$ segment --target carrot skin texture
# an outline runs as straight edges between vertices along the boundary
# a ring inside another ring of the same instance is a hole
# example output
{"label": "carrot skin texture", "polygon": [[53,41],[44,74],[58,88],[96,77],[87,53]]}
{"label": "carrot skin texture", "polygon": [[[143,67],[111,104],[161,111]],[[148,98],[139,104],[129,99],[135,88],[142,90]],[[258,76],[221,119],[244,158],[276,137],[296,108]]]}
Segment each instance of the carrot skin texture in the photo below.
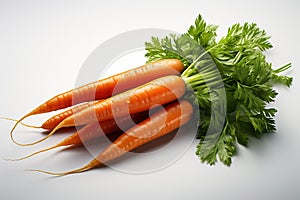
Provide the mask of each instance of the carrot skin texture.
{"label": "carrot skin texture", "polygon": [[52,130],[53,129],[61,122],[68,117],[79,111],[84,109],[90,106],[92,106],[96,103],[102,101],[100,100],[97,101],[85,102],[81,104],[73,106],[73,107],[62,112],[56,115],[55,115],[44,122],[41,126],[41,128],[48,130]]}
{"label": "carrot skin texture", "polygon": [[147,143],[165,135],[175,130],[189,122],[192,116],[193,112],[193,107],[189,102],[185,100],[180,100],[182,101],[177,101],[165,106],[165,109],[161,109],[157,112],[153,114],[148,118],[137,125],[131,128],[120,136],[111,144],[104,149],[96,158],[92,160],[86,165],[80,168],[66,172],[59,173],[55,173],[42,170],[29,170],[53,175],[61,176],[75,173],[79,173],[104,165],[128,152],[137,148]]}
{"label": "carrot skin texture", "polygon": [[35,152],[26,156],[20,158],[14,159],[7,159],[6,157],[6,160],[13,161],[18,161],[26,159],[41,153],[44,152],[60,147],[67,146],[74,146],[79,147],[92,140],[99,137],[117,132],[117,131],[126,130],[145,119],[145,118],[149,116],[147,112],[142,112],[144,113],[138,113],[133,115],[120,118],[116,119],[106,120],[106,121],[90,123],[86,125],[76,132],[55,145]]}
{"label": "carrot skin texture", "polygon": [[60,142],[58,146],[78,145],[82,145],[85,141],[86,142],[98,137],[122,130],[126,130],[132,126],[136,123],[141,121],[141,120],[145,119],[148,114],[145,112],[141,113],[139,113],[129,116],[122,117],[117,119],[112,119],[104,121],[98,122],[90,123],[86,125],[78,131],[67,138]]}
{"label": "carrot skin texture", "polygon": [[130,151],[131,151],[144,144],[154,140],[173,131],[187,123],[191,118],[193,110],[192,105],[187,101],[183,101],[179,102],[176,102],[166,106],[165,110],[161,110],[160,112],[156,113],[138,125],[132,128],[123,134],[100,154],[96,158],[99,162],[104,164]]}
{"label": "carrot skin texture", "polygon": [[174,59],[167,59],[149,63],[144,65],[115,75],[104,79],[87,84],[60,94],[50,99],[36,108],[26,115],[27,117],[35,114],[39,114],[48,112],[72,106],[72,105],[88,101],[92,101],[110,97],[114,94],[117,94],[138,86],[160,77],[170,75],[177,75],[184,70],[184,67],[180,60]]}
{"label": "carrot skin texture", "polygon": [[[32,128],[41,128],[47,130],[51,130],[53,129],[61,122],[66,118],[83,109],[93,105],[98,102],[103,101],[101,100],[96,100],[98,101],[93,101],[81,103],[82,104],[75,105],[68,109],[51,117],[44,122],[41,126],[37,126],[31,125],[21,122],[18,123],[22,124],[24,126]],[[1,118],[3,119],[17,122],[20,121],[19,120],[11,118]]]}
{"label": "carrot skin texture", "polygon": [[[97,99],[101,99],[109,97],[113,94],[120,93],[129,89],[150,81],[156,78],[174,74],[179,75],[184,68],[182,62],[176,59],[166,59],[146,64],[140,67],[97,81],[80,87],[58,95],[47,101],[36,108],[19,119],[14,125],[11,130],[9,134],[12,141],[16,144],[22,146],[29,146],[40,142],[44,139],[38,141],[30,144],[22,144],[16,141],[13,136],[13,132],[19,123],[23,121],[26,118],[32,115],[44,113],[68,107],[77,104],[81,102],[90,101]],[[54,132],[63,126],[58,127],[58,124],[52,131]],[[54,133],[50,133],[51,136]]]}
{"label": "carrot skin texture", "polygon": [[12,132],[15,126],[10,133],[11,138],[14,143],[20,146],[31,146],[35,144],[39,143],[45,140],[51,136],[59,129],[65,127],[79,126],[84,125],[88,123],[99,121],[103,121],[116,118],[124,117],[124,116],[141,112],[148,110],[153,107],[157,107],[159,105],[163,105],[171,102],[180,98],[184,95],[186,91],[186,87],[185,82],[181,77],[173,75],[163,77],[159,78],[138,87],[119,94],[111,97],[84,109],[70,116],[65,119],[54,128],[48,135],[41,139],[31,143],[20,143],[15,140],[12,136]]}
{"label": "carrot skin texture", "polygon": [[142,112],[150,109],[151,107],[159,105],[163,105],[178,99],[184,95],[186,90],[186,86],[184,80],[178,76],[171,75],[160,78],[154,80],[148,83],[120,94],[114,96],[98,103],[93,106],[87,108],[78,112],[62,121],[57,127],[63,127],[76,126],[83,125],[89,122],[99,120],[97,121],[102,121],[114,118],[117,118],[131,114]]}

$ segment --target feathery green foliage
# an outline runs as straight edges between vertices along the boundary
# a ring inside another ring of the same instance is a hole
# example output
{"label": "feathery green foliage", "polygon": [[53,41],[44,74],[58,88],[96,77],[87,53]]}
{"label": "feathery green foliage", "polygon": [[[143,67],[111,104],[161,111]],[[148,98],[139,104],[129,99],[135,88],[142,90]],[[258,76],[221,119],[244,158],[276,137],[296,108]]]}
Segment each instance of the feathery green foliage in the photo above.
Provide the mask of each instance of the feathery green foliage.
{"label": "feathery green foliage", "polygon": [[267,107],[269,103],[274,101],[277,94],[273,87],[274,83],[278,83],[290,87],[292,82],[292,78],[278,74],[290,68],[292,64],[288,64],[278,69],[273,69],[271,63],[267,61],[263,52],[273,47],[269,41],[270,37],[254,23],[235,24],[228,29],[227,34],[218,41],[216,41],[216,36],[217,26],[207,24],[200,15],[195,19],[195,24],[189,27],[188,32],[177,36],[173,34],[164,38],[159,38],[153,37],[151,41],[145,43],[146,53],[149,62],[162,59],[172,58],[176,58],[182,61],[186,68],[182,75],[182,77],[193,90],[193,95],[186,98],[194,98],[200,109],[200,117],[198,135],[200,141],[197,147],[196,154],[200,157],[201,161],[211,165],[216,163],[218,159],[225,164],[229,166],[232,162],[232,158],[236,152],[236,143],[247,146],[249,137],[261,137],[264,133],[275,132],[275,122],[274,117],[277,111],[276,109]]}

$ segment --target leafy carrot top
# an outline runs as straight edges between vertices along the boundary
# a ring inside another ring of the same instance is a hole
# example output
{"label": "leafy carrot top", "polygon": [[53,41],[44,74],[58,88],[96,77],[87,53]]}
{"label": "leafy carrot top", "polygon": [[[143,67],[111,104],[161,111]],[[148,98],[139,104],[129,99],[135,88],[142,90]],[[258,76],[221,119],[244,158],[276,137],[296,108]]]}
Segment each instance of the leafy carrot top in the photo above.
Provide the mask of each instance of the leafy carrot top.
{"label": "leafy carrot top", "polygon": [[[194,98],[195,103],[199,104],[200,112],[199,128],[197,136],[200,140],[195,153],[200,157],[201,161],[210,164],[215,164],[218,159],[226,165],[231,165],[232,157],[236,152],[236,143],[247,146],[249,138],[253,136],[259,138],[264,134],[276,131],[274,117],[277,110],[266,105],[274,101],[277,94],[273,87],[274,83],[278,83],[290,87],[292,82],[292,78],[287,76],[280,75],[278,74],[292,67],[290,63],[278,69],[273,69],[271,63],[267,61],[264,52],[272,47],[269,36],[254,23],[235,24],[228,29],[227,34],[218,41],[216,41],[216,36],[217,26],[207,24],[199,14],[194,25],[190,26],[186,34],[176,35],[172,34],[163,38],[152,37],[151,42],[144,43],[147,51],[146,56],[149,62],[162,59],[175,58],[181,60],[187,69],[182,73],[182,77],[190,84],[195,94],[189,98]],[[204,80],[199,82],[199,78]]]}

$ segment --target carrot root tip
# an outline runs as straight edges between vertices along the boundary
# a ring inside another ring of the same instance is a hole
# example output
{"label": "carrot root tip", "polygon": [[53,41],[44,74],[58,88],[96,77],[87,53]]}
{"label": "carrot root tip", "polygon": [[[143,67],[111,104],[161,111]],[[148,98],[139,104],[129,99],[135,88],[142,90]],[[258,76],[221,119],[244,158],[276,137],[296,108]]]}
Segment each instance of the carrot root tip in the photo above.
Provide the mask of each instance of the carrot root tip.
{"label": "carrot root tip", "polygon": [[42,126],[38,126],[27,124],[18,120],[19,119],[16,119],[8,117],[0,117],[0,119],[6,120],[10,121],[17,122],[23,126],[31,128],[42,128]]}
{"label": "carrot root tip", "polygon": [[12,158],[5,158],[3,157],[4,160],[9,161],[19,161],[27,159],[43,152],[45,152],[55,148],[59,147],[59,145],[56,145],[54,146],[40,150],[35,152],[23,157],[11,159]]}
{"label": "carrot root tip", "polygon": [[35,172],[47,174],[57,176],[63,176],[67,174],[63,173],[59,173],[42,170],[36,169],[26,169],[23,171],[34,172]]}
{"label": "carrot root tip", "polygon": [[[34,142],[30,143],[23,143],[17,142],[14,138],[11,131],[11,134],[10,135],[13,142],[18,145],[21,146],[32,146],[41,142],[47,139],[51,136],[59,129],[63,127],[63,125],[57,125],[49,134],[42,138]],[[11,130],[13,131],[14,129]]]}
{"label": "carrot root tip", "polygon": [[80,173],[88,170],[92,168],[88,166],[84,166],[84,167],[77,169],[65,172],[52,172],[44,170],[34,169],[27,169],[23,171],[27,171],[34,172],[42,173],[55,176],[62,176],[78,173]]}

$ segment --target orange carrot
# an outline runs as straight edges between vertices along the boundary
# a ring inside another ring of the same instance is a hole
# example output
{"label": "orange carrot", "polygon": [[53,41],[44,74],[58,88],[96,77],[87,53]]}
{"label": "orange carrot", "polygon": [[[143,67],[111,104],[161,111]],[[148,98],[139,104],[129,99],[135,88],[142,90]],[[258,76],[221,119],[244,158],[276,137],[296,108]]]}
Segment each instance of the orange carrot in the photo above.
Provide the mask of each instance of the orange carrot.
{"label": "orange carrot", "polygon": [[183,64],[179,60],[175,59],[166,59],[146,64],[136,68],[114,75],[110,77],[93,82],[60,94],[50,99],[36,108],[19,119],[13,127],[11,131],[15,129],[18,124],[26,118],[33,115],[44,113],[61,109],[66,108],[79,103],[88,101],[92,101],[107,98],[113,95],[113,94],[117,94],[146,83],[157,78],[162,77],[168,75],[178,75],[184,68]]}
{"label": "orange carrot", "polygon": [[23,157],[15,159],[7,159],[7,158],[4,160],[14,161],[18,161],[26,159],[38,154],[60,147],[67,146],[81,146],[86,142],[90,141],[101,136],[110,134],[119,131],[123,130],[123,131],[128,129],[129,128],[145,119],[148,115],[147,111],[142,113],[132,114],[134,115],[122,117],[117,119],[112,119],[104,121],[98,122],[90,123],[86,125],[78,131],[66,138],[62,141],[51,147],[43,149]]}
{"label": "orange carrot", "polygon": [[45,129],[50,130],[54,129],[58,124],[68,117],[90,106],[94,105],[94,104],[99,102],[103,100],[99,100],[97,101],[93,101],[82,103],[78,105],[73,106],[73,107],[62,112],[56,115],[55,115],[44,122],[41,126],[41,128]]}
{"label": "orange carrot", "polygon": [[121,156],[126,153],[135,149],[143,145],[144,144],[154,140],[173,131],[187,123],[191,118],[193,110],[192,106],[187,100],[183,100],[178,102],[177,101],[165,106],[165,109],[161,109],[139,124],[133,127],[120,136],[111,144],[107,147],[90,162],[86,165],[80,168],[66,172],[60,173],[56,173],[40,170],[29,170],[39,172],[60,176],[74,173],[78,173],[86,171],[99,166],[107,164],[110,161]]}
{"label": "orange carrot", "polygon": [[111,97],[78,112],[70,116],[65,119],[59,124],[45,137],[35,142],[27,144],[21,144],[13,140],[17,144],[23,146],[27,146],[31,145],[36,144],[46,139],[55,133],[59,129],[64,127],[77,126],[83,125],[89,123],[93,121],[102,121],[110,119],[117,118],[131,114],[142,112],[150,109],[151,107],[168,103],[180,98],[185,94],[186,88],[185,81],[181,77],[172,75],[159,78],[154,80],[146,84]]}
{"label": "orange carrot", "polygon": [[[31,125],[21,122],[18,122],[22,125],[31,128],[40,128],[48,130],[52,130],[53,129],[61,122],[66,118],[83,109],[93,105],[94,104],[103,100],[99,100],[95,101],[86,102],[76,105],[72,106],[71,108],[66,110],[51,117],[44,122],[41,126],[37,126]],[[17,122],[19,120],[15,119],[6,117],[0,117],[0,119],[3,119]]]}
{"label": "orange carrot", "polygon": [[[112,76],[80,87],[66,92],[58,95],[52,98],[29,113],[27,116],[37,114],[48,112],[68,107],[81,102],[97,100],[110,97],[113,93],[117,94],[138,86],[160,77],[168,75],[178,75],[183,69],[183,65],[180,60],[174,59],[166,59],[147,64]],[[114,87],[118,84],[117,88]]]}

